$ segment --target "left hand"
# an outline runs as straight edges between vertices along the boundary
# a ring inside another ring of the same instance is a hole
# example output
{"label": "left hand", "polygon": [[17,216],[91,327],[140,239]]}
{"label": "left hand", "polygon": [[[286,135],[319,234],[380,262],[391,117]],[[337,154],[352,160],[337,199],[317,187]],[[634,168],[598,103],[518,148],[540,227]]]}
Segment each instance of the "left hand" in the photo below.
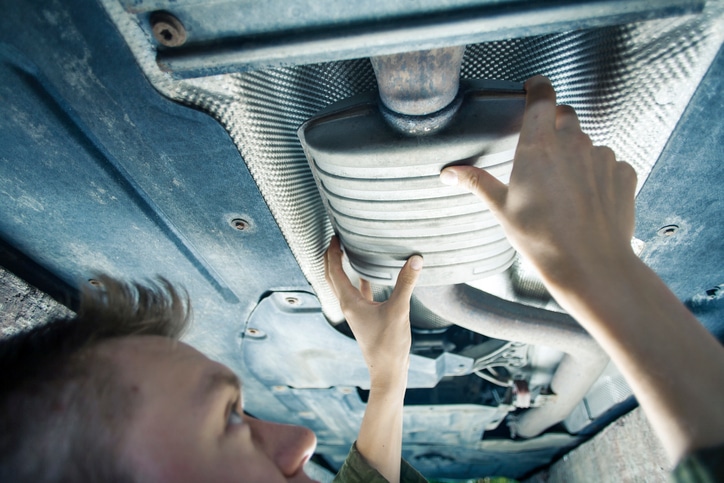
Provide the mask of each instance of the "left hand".
{"label": "left hand", "polygon": [[325,256],[325,276],[340,302],[341,308],[360,347],[370,372],[372,385],[398,384],[400,375],[406,376],[409,360],[411,337],[409,315],[411,295],[422,268],[422,257],[415,255],[408,260],[401,270],[392,294],[386,302],[377,302],[373,300],[371,288],[368,281],[361,279],[359,290],[353,286],[342,267],[343,254],[337,237],[333,237]]}

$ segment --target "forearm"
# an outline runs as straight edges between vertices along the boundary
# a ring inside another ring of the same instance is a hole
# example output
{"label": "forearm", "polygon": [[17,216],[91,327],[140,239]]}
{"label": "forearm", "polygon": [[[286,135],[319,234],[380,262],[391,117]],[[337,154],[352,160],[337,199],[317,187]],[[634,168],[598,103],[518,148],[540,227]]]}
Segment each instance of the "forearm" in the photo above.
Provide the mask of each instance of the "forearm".
{"label": "forearm", "polygon": [[720,408],[724,397],[724,351],[717,340],[698,322],[656,275],[632,254],[598,267],[589,267],[589,271],[563,284],[552,282],[549,287],[555,297],[596,339],[611,357],[628,381],[656,431],[660,436],[672,462],[676,462],[685,454],[695,449],[724,442],[724,411]]}
{"label": "forearm", "polygon": [[411,344],[411,334],[409,316],[411,295],[423,265],[423,258],[417,254],[409,258],[398,274],[394,289],[387,301],[379,303],[373,300],[371,287],[368,281],[361,280],[359,289],[353,286],[342,268],[342,251],[338,239],[333,238],[325,255],[325,274],[339,300],[351,329],[359,345],[370,372],[371,390],[356,445],[359,453],[367,462],[388,480],[394,482],[399,481],[401,465],[402,413],[409,363],[409,355]]}
{"label": "forearm", "polygon": [[402,434],[403,402],[407,378],[406,367],[395,377],[386,376],[380,384],[373,378],[367,405],[356,444],[359,452],[370,465],[391,482],[398,482],[400,477]]}
{"label": "forearm", "polygon": [[634,231],[634,199],[638,176],[631,165],[617,161],[612,149],[594,145],[581,128],[577,115],[570,106],[556,105],[556,96],[549,79],[535,76],[526,83],[526,108],[509,184],[505,185],[489,173],[471,166],[446,167],[440,175],[444,184],[459,184],[481,197],[501,222],[511,242],[541,273],[550,292],[562,306],[584,326],[609,354],[628,381],[674,462],[692,450],[724,441],[724,412],[720,409],[724,396],[724,349],[697,321],[649,268],[633,254],[629,244]]}

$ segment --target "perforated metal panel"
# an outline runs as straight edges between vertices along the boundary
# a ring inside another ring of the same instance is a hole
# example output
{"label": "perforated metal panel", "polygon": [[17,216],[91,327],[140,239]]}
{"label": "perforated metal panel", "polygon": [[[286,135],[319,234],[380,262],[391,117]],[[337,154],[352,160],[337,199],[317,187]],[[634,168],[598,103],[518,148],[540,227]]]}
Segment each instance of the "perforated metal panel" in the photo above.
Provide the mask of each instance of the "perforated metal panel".
{"label": "perforated metal panel", "polygon": [[[657,159],[684,108],[721,45],[724,32],[720,2],[710,2],[703,14],[565,33],[493,42],[468,46],[463,65],[462,76],[522,81],[534,74],[548,74],[559,94],[559,101],[570,104],[578,110],[582,125],[596,143],[612,146],[619,159],[628,161],[637,169],[640,187]],[[375,90],[374,76],[368,60],[345,61],[178,81],[159,69],[155,61],[155,48],[139,26],[137,18],[124,10],[116,0],[103,0],[104,5],[131,47],[142,68],[153,84],[167,96],[207,111],[224,125],[237,145],[299,263],[331,320],[341,320],[341,314],[336,301],[324,279],[322,257],[332,231],[296,133],[297,127],[325,106],[356,94]]]}

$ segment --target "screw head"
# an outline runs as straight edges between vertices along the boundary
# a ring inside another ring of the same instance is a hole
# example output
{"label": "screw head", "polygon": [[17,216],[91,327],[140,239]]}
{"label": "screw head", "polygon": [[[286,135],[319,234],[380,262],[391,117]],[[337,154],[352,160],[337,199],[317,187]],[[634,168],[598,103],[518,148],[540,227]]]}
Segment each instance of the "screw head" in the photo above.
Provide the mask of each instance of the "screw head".
{"label": "screw head", "polygon": [[184,44],[186,40],[186,31],[182,23],[174,16],[167,12],[154,12],[151,16],[150,21],[152,30],[154,37],[159,44],[168,47],[178,47]]}
{"label": "screw head", "polygon": [[254,339],[262,339],[266,337],[266,334],[262,331],[256,328],[246,328],[245,333],[246,337]]}
{"label": "screw head", "polygon": [[657,232],[659,236],[663,236],[668,237],[672,236],[679,230],[679,226],[674,224],[670,224],[672,225],[667,225],[661,228]]}
{"label": "screw head", "polygon": [[235,228],[236,230],[241,231],[245,231],[249,229],[251,225],[248,221],[240,218],[235,218],[230,221],[231,226]]}

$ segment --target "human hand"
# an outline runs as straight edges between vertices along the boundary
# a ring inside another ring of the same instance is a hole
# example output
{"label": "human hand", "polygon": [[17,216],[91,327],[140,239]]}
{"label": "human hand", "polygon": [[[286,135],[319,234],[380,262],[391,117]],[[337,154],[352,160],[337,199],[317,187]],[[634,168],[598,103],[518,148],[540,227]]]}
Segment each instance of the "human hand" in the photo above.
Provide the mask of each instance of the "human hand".
{"label": "human hand", "polygon": [[360,347],[370,372],[372,385],[400,384],[400,377],[406,378],[411,342],[409,315],[411,295],[422,268],[422,257],[415,255],[409,259],[400,272],[394,289],[388,300],[382,303],[374,301],[369,281],[361,279],[359,290],[353,286],[342,267],[342,252],[338,238],[333,236],[325,256],[325,276],[340,302],[341,308]]}
{"label": "human hand", "polygon": [[573,287],[591,276],[601,275],[612,264],[619,264],[633,254],[630,243],[634,227],[634,197],[636,185],[636,173],[628,163],[616,161],[613,151],[606,147],[594,146],[588,136],[582,132],[576,113],[570,106],[556,106],[555,92],[548,78],[536,75],[526,83],[526,107],[509,186],[505,185],[483,170],[469,166],[446,167],[441,174],[441,181],[446,184],[459,184],[484,200],[500,221],[512,245],[536,266],[549,288]]}
{"label": "human hand", "polygon": [[535,77],[527,82],[526,109],[509,185],[505,185],[483,170],[467,166],[448,167],[441,172],[441,181],[447,184],[459,184],[485,201],[501,223],[512,244],[537,267],[552,295],[604,348],[626,379],[662,441],[673,463],[692,450],[720,445],[724,442],[724,414],[721,410],[721,401],[724,397],[724,351],[719,343],[650,269],[634,255],[630,242],[634,226],[634,201],[636,174],[630,165],[617,161],[611,149],[594,146],[581,129],[575,112],[569,106],[555,106],[555,93],[547,78]]}

